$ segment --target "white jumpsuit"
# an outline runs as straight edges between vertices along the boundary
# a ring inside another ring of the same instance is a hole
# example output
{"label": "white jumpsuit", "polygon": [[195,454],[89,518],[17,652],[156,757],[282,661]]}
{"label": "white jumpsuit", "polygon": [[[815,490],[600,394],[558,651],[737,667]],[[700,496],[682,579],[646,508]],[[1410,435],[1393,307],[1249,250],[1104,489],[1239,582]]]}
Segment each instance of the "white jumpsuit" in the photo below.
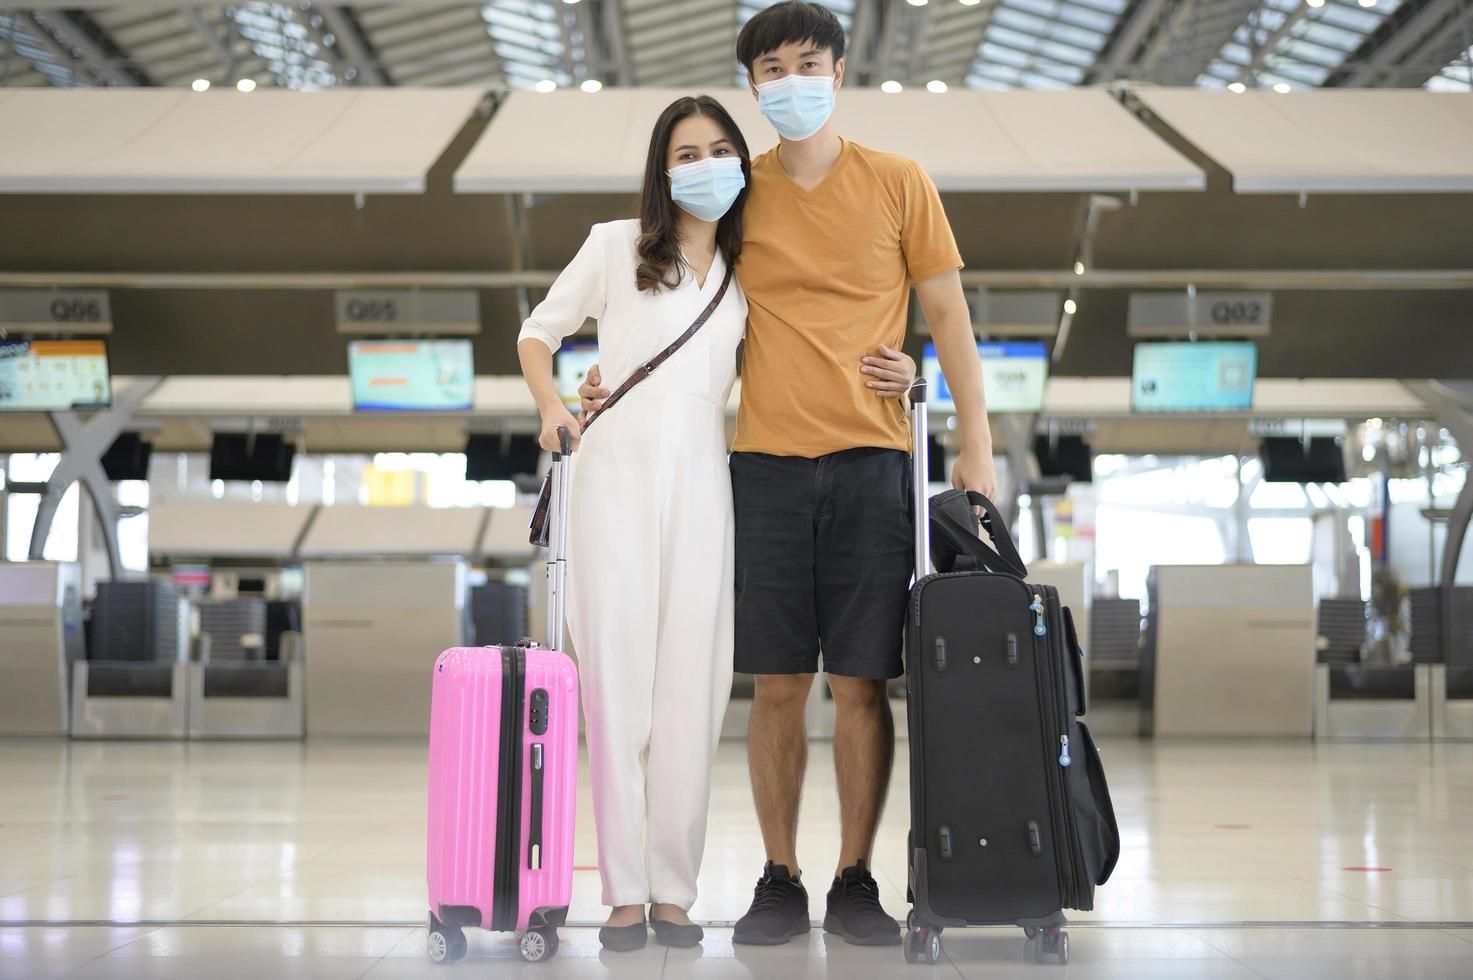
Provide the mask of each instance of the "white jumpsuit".
{"label": "white jumpsuit", "polygon": [[[687,909],[694,903],[706,832],[711,767],[730,690],[733,654],[733,510],[726,450],[724,409],[736,374],[736,350],[745,328],[747,304],[734,278],[721,304],[694,338],[592,425],[573,461],[569,544],[568,625],[579,660],[604,903],[614,906],[661,902]],[[635,286],[637,219],[598,225],[524,325],[518,341],[536,337],[554,351],[590,317],[598,320],[599,363],[604,386],[612,390],[687,329],[715,294],[726,270],[719,251],[702,287],[687,269],[678,289],[641,293]]]}

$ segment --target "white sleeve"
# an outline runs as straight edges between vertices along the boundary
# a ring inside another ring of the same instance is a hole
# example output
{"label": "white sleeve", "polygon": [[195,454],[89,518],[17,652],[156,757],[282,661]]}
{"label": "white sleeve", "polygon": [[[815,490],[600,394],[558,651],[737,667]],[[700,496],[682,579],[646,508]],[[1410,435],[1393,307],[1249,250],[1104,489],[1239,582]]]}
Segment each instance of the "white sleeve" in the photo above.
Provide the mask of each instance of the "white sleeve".
{"label": "white sleeve", "polygon": [[588,318],[601,319],[606,305],[607,263],[606,252],[599,226],[595,225],[577,254],[556,279],[546,295],[524,323],[518,337],[518,343],[533,337],[542,342],[555,354],[564,339],[579,330]]}

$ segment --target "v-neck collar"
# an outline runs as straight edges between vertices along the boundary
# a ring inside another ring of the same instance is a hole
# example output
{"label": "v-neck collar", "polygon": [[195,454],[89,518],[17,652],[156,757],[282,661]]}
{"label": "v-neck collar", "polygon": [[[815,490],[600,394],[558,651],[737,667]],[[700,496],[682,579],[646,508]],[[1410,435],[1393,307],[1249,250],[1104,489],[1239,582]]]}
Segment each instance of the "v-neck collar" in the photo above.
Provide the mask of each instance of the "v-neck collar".
{"label": "v-neck collar", "polygon": [[773,152],[777,170],[794,191],[806,196],[815,194],[829,184],[834,175],[846,162],[852,151],[850,141],[840,136],[841,152],[827,172],[818,182],[810,188],[806,188],[795,179],[787,169],[781,158],[780,147],[774,148]]}
{"label": "v-neck collar", "polygon": [[724,274],[725,263],[721,248],[718,243],[703,280],[697,276],[695,268],[688,262],[683,247],[680,251],[681,259],[686,269],[691,281],[697,288],[698,295],[703,297],[708,295],[713,279]]}

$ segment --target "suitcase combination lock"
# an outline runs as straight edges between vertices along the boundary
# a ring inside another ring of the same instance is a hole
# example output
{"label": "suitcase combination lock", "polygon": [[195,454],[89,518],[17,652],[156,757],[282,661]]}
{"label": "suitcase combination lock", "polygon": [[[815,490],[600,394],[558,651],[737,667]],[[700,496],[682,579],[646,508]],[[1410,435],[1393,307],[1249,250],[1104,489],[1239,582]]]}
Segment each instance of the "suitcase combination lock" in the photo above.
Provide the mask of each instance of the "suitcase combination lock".
{"label": "suitcase combination lock", "polygon": [[542,735],[546,733],[548,725],[548,707],[549,703],[548,692],[544,689],[538,688],[533,691],[530,699],[529,726],[533,735]]}

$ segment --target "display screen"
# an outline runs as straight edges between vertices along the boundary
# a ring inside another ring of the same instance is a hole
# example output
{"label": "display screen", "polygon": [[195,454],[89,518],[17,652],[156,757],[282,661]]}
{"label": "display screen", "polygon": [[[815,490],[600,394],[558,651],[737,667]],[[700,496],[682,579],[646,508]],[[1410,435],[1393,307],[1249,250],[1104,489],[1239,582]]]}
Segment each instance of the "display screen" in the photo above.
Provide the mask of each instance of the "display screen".
{"label": "display screen", "polygon": [[1270,483],[1344,483],[1348,478],[1344,451],[1340,439],[1320,437],[1310,438],[1307,443],[1295,437],[1265,437],[1260,452],[1263,463],[1263,480]]}
{"label": "display screen", "polygon": [[[1047,373],[1048,358],[1046,345],[1041,342],[984,343],[977,344],[982,366],[982,376],[988,411],[992,413],[1038,412],[1042,410]],[[954,403],[945,379],[941,372],[934,344],[927,343],[923,352],[922,374],[929,384],[928,401],[933,408],[954,409]]]}
{"label": "display screen", "polygon": [[112,402],[105,341],[100,340],[0,341],[0,411],[62,411],[81,408],[105,408]]}
{"label": "display screen", "polygon": [[1256,344],[1245,341],[1140,343],[1134,349],[1131,406],[1136,412],[1220,412],[1251,410],[1256,372]]}
{"label": "display screen", "polygon": [[555,355],[558,391],[564,400],[575,401],[579,399],[578,388],[583,382],[590,367],[596,363],[598,358],[597,344],[592,342],[574,342],[563,344]]}
{"label": "display screen", "polygon": [[472,409],[474,377],[472,350],[470,340],[402,341],[359,340],[351,342],[349,350],[349,370],[355,409],[365,411],[452,411]]}

